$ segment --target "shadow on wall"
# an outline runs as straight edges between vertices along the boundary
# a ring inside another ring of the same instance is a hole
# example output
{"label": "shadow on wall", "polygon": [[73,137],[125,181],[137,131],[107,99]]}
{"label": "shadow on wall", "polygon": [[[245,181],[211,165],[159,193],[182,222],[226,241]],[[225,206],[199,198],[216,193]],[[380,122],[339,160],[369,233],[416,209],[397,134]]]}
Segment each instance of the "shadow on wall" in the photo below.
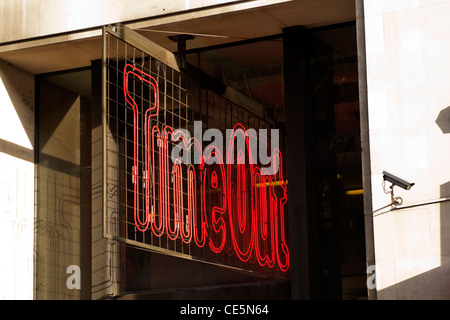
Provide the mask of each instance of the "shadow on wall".
{"label": "shadow on wall", "polygon": [[33,162],[34,158],[33,147],[34,149],[34,80],[33,76],[6,63],[0,60],[0,103],[1,107],[0,130],[0,152],[1,152],[26,161]]}
{"label": "shadow on wall", "polygon": [[440,112],[436,120],[436,123],[444,134],[446,134],[450,133],[450,106],[448,106]]}
{"label": "shadow on wall", "polygon": [[[447,231],[450,230],[450,202],[445,202],[440,204],[440,234],[441,256],[441,262],[440,266],[436,268],[383,289],[378,290],[378,297],[384,299],[394,299],[398,300],[409,299],[431,300],[446,299],[450,298],[450,248],[449,244],[450,238],[450,233]],[[441,196],[446,197],[450,196],[450,182],[441,185]]]}
{"label": "shadow on wall", "polygon": [[[384,299],[419,299],[423,300],[428,299],[450,299],[450,205],[450,201],[444,201],[439,203],[440,207],[439,229],[440,235],[440,266],[431,270],[398,283],[392,286],[378,290],[378,297]],[[441,130],[443,134],[450,134],[450,106],[442,110],[435,121]],[[450,181],[440,185],[440,197],[445,198],[450,197]]]}

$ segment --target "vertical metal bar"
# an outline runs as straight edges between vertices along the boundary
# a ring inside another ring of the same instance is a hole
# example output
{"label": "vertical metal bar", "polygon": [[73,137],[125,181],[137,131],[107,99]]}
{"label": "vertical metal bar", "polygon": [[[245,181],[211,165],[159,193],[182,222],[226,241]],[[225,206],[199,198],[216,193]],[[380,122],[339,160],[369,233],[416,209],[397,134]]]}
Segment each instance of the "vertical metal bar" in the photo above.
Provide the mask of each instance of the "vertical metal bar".
{"label": "vertical metal bar", "polygon": [[[364,194],[363,198],[364,210],[365,238],[366,263],[366,267],[376,264],[374,234],[373,208],[372,197],[372,181],[370,163],[370,150],[369,127],[368,104],[367,69],[366,57],[365,20],[364,0],[355,0],[356,18],[357,41],[358,61],[358,76],[359,90],[360,112],[360,118],[362,149],[361,156]],[[376,289],[368,289],[368,300],[377,300],[377,293]],[[368,273],[367,277],[371,276]]]}
{"label": "vertical metal bar", "polygon": [[102,201],[103,205],[102,210],[103,221],[102,232],[104,237],[108,236],[107,235],[106,228],[107,208],[106,185],[107,160],[106,147],[107,146],[106,139],[106,81],[106,73],[107,41],[107,36],[106,27],[103,27],[102,48],[102,79],[101,94],[102,130]]}

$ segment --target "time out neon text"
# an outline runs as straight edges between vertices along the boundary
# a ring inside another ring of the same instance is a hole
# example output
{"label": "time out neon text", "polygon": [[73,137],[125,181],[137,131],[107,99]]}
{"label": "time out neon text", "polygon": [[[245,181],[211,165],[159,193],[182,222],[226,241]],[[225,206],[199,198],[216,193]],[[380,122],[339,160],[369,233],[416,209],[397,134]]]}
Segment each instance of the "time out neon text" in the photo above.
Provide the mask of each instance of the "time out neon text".
{"label": "time out neon text", "polygon": [[[226,154],[225,159],[220,144],[210,143],[203,151],[201,141],[196,135],[192,137],[184,130],[175,130],[170,126],[159,127],[151,124],[153,119],[159,112],[159,94],[158,83],[155,78],[127,63],[124,68],[123,87],[126,102],[133,112],[133,161],[132,176],[134,200],[134,220],[136,228],[143,233],[150,229],[155,236],[160,237],[165,235],[171,240],[181,239],[186,244],[194,242],[198,247],[208,247],[213,252],[218,254],[226,249],[231,250],[243,262],[256,262],[263,267],[273,268],[277,266],[281,271],[289,270],[289,249],[287,243],[285,228],[285,206],[287,199],[286,183],[283,178],[282,155],[278,148],[271,148],[271,166],[262,168],[258,167],[255,160],[254,135],[250,135],[241,124],[237,124],[227,135]],[[141,115],[138,106],[129,89],[129,83],[132,78],[151,88],[153,95],[153,104]],[[237,148],[237,141],[244,141],[244,149]],[[141,129],[143,133],[143,141],[139,141]],[[174,157],[174,152],[179,155],[181,150],[182,156]],[[176,141],[178,149],[171,147]]]}

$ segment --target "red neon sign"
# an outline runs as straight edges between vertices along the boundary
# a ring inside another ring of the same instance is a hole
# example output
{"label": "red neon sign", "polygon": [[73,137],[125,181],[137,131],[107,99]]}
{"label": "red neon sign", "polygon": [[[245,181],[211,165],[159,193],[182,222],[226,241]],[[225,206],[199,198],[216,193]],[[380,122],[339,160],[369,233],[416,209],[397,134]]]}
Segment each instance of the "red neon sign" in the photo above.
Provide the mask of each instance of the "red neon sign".
{"label": "red neon sign", "polygon": [[[219,162],[207,167],[201,148],[201,143],[195,138],[189,138],[181,131],[168,126],[161,128],[155,125],[151,127],[151,119],[159,113],[159,92],[157,79],[127,63],[124,69],[123,80],[124,98],[133,111],[133,163],[132,176],[134,200],[134,220],[136,228],[142,232],[150,228],[153,234],[158,237],[165,235],[171,240],[181,239],[185,243],[193,242],[199,247],[208,246],[211,251],[217,254],[230,249],[243,263],[255,259],[260,266],[272,268],[276,265],[283,271],[289,270],[289,251],[286,240],[284,208],[287,200],[286,184],[282,174],[282,156],[280,150],[276,148],[271,155],[277,165],[272,167],[273,173],[263,175],[260,168],[254,163],[249,142],[249,138],[243,125],[236,123],[228,142],[228,158],[224,159],[221,151],[211,145],[205,148],[206,160],[213,156]],[[139,131],[142,126],[139,122],[139,113],[138,106],[129,90],[129,81],[131,75],[149,87],[153,93],[153,105],[146,110],[143,119],[144,141],[139,141]],[[183,165],[179,160],[175,160],[172,167],[169,152],[169,143],[181,141],[186,149],[195,149],[198,156],[197,165]],[[245,162],[244,152],[237,150],[237,164],[230,158],[233,154],[234,142],[237,136],[244,138],[249,162]],[[140,195],[144,196],[144,208],[140,208]],[[140,156],[139,144],[144,146],[144,156]],[[139,168],[139,162],[144,162],[141,174]],[[211,208],[208,213],[206,207]]]}

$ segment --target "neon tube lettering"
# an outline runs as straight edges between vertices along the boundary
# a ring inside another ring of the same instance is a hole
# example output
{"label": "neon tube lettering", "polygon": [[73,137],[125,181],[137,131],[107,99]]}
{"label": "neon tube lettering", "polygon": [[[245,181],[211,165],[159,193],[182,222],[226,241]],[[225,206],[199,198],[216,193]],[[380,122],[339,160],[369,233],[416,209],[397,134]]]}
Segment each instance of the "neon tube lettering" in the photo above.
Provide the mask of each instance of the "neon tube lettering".
{"label": "neon tube lettering", "polygon": [[[144,232],[150,227],[153,234],[159,237],[166,235],[172,242],[180,238],[186,244],[193,242],[199,247],[203,247],[207,244],[212,252],[219,254],[226,248],[231,249],[241,261],[246,262],[254,259],[260,266],[271,268],[277,265],[280,270],[285,271],[289,270],[289,250],[286,239],[284,209],[287,199],[286,183],[283,179],[281,151],[271,143],[270,157],[263,158],[263,164],[267,164],[271,161],[270,167],[259,168],[256,164],[256,133],[253,129],[246,130],[242,124],[236,124],[233,129],[227,132],[227,158],[223,157],[219,143],[213,143],[202,150],[202,136],[197,136],[197,131],[192,139],[186,130],[175,130],[169,126],[162,128],[152,124],[152,120],[159,112],[159,92],[157,79],[127,63],[124,69],[124,95],[127,105],[133,110],[133,165],[132,170],[134,222],[137,230]],[[144,113],[143,160],[139,155],[139,120],[140,114],[138,106],[129,89],[130,76],[145,84],[153,93],[153,101]],[[169,156],[169,145],[174,142],[178,142],[178,146],[183,150],[183,161],[173,158],[174,148]],[[141,194],[140,185],[142,185],[145,206],[142,211],[145,216],[141,220],[140,200]],[[259,141],[261,158],[261,147],[268,138],[265,134]],[[213,191],[216,195],[208,203],[206,199]],[[141,178],[139,167],[140,159],[144,163]],[[198,123],[194,123],[194,130],[200,127]],[[207,203],[212,212],[206,212]],[[217,137],[217,132],[209,132]]]}
{"label": "neon tube lettering", "polygon": [[[245,167],[245,147],[247,147],[248,155],[250,166],[250,173],[253,167],[252,162],[252,155],[248,137],[245,133],[244,127],[240,124],[236,124],[231,134],[228,142],[227,165],[227,181],[229,197],[228,198],[228,214],[230,230],[233,246],[238,258],[245,262],[249,260],[254,246],[254,212],[247,210],[247,202],[251,203],[252,193],[247,188],[247,171]],[[230,188],[233,182],[232,175],[232,163],[234,163],[233,155],[234,155],[235,138],[239,133],[245,142],[244,146],[240,145],[237,149],[236,180],[235,189]],[[250,176],[251,182],[254,183],[253,176]],[[242,242],[242,249],[239,243]],[[232,199],[236,199],[235,203]]]}

